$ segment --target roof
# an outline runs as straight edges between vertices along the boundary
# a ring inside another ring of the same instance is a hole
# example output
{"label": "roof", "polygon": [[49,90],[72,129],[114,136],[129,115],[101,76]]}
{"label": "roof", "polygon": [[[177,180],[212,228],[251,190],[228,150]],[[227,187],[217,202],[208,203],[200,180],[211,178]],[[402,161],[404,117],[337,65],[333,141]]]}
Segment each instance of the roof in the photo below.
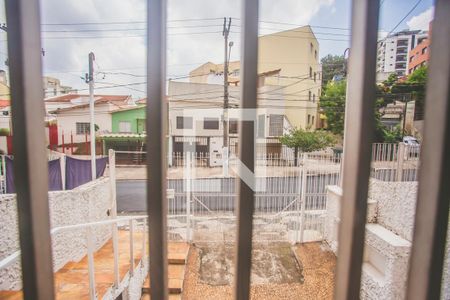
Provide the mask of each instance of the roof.
{"label": "roof", "polygon": [[[63,103],[74,104],[73,106],[55,109],[51,113],[57,113],[87,107],[89,106],[89,95],[73,94],[64,95],[50,98],[45,100],[46,103]],[[103,104],[112,104],[118,106],[119,108],[123,106],[128,106],[130,101],[131,97],[130,95],[94,95],[94,100],[96,105]]]}
{"label": "roof", "polygon": [[111,111],[111,113],[115,113],[125,111],[140,109],[145,108],[145,105],[138,105],[134,106],[122,107],[115,110]]}
{"label": "roof", "polygon": [[[74,104],[78,103],[83,104],[89,101],[89,95],[85,94],[67,94],[65,95],[58,96],[45,99],[45,102],[68,103],[74,103]],[[125,104],[131,97],[130,95],[94,95],[95,103],[114,102],[121,102]]]}
{"label": "roof", "polygon": [[137,104],[146,104],[147,102],[147,98],[144,98],[140,99],[134,102]]}
{"label": "roof", "polygon": [[103,134],[99,134],[97,137],[101,139],[118,139],[137,138],[145,138],[146,136],[146,134],[144,133],[140,134],[134,133],[101,133]]}
{"label": "roof", "polygon": [[10,106],[10,102],[11,104],[10,100],[8,100],[0,99],[0,108],[4,108]]}

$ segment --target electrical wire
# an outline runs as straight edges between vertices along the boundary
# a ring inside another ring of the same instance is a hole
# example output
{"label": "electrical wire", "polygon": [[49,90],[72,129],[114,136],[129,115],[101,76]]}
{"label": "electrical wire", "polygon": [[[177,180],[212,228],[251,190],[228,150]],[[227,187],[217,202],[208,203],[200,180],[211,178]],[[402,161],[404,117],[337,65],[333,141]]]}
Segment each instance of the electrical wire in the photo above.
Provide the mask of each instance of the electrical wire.
{"label": "electrical wire", "polygon": [[420,3],[423,0],[418,0],[408,12],[399,22],[395,25],[387,35],[388,36],[393,33],[394,30],[398,28],[397,27],[401,25],[401,24],[414,10]]}

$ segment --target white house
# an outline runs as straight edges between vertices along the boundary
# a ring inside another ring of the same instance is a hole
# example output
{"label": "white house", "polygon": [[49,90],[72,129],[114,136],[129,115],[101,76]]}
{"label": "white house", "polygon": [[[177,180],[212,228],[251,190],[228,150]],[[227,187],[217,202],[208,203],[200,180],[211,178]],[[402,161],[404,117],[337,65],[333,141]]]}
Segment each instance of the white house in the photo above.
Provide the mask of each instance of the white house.
{"label": "white house", "polygon": [[[58,140],[60,145],[64,136],[64,144],[71,143],[71,134],[73,137],[73,143],[77,143],[84,142],[89,131],[90,122],[89,105],[89,95],[68,94],[63,96],[51,98],[45,101],[47,109],[51,115],[55,115],[58,126]],[[135,105],[130,95],[94,95],[95,103],[95,123],[98,127],[98,133],[102,133],[111,132],[112,122],[111,111],[126,106]]]}
{"label": "white house", "polygon": [[[170,81],[168,90],[169,108],[169,133],[173,152],[184,152],[183,148],[187,143],[196,147],[196,152],[212,152],[223,147],[223,108],[224,102],[223,85],[216,84]],[[256,129],[257,142],[266,143],[266,138],[276,138],[288,132],[292,127],[286,115],[285,101],[283,95],[283,86],[265,85],[258,88],[258,108],[254,116]],[[240,105],[240,88],[237,81],[235,85],[229,85],[229,107],[228,112],[229,126],[230,148],[237,142],[238,119],[241,117],[238,109]],[[260,84],[264,84],[264,75],[260,74]]]}

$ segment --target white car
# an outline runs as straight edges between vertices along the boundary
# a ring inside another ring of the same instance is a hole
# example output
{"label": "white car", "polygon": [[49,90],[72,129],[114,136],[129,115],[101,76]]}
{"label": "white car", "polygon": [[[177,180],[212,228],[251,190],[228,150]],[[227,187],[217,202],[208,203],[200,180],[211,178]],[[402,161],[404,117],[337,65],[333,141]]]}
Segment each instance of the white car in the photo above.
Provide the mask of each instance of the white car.
{"label": "white car", "polygon": [[410,136],[407,136],[403,137],[403,143],[407,145],[415,146],[419,146],[420,144],[418,140],[414,137]]}

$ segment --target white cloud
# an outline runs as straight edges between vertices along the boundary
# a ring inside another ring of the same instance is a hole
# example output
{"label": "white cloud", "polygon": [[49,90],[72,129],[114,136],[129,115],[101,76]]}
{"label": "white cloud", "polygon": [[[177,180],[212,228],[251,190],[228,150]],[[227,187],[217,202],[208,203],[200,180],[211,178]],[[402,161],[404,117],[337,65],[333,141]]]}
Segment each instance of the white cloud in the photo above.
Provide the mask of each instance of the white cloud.
{"label": "white cloud", "polygon": [[434,15],[434,6],[430,7],[430,8],[416,16],[413,16],[410,20],[406,22],[410,30],[428,30],[429,24],[429,22],[433,19]]}
{"label": "white cloud", "polygon": [[[115,29],[126,30],[146,27],[146,23],[132,24],[101,24],[42,26],[43,46],[46,52],[43,58],[44,74],[60,78],[63,84],[85,90],[87,86],[81,78],[88,69],[88,53],[92,51],[96,56],[96,69],[114,72],[125,72],[141,75],[145,75],[146,52],[145,30],[125,31],[107,31],[85,32],[81,30],[106,30]],[[223,17],[233,17],[233,22],[230,37],[234,44],[231,54],[232,61],[240,58],[240,24],[241,13],[240,0],[168,0],[168,14],[169,26],[168,33],[167,74],[173,77],[186,74],[201,63],[209,61],[218,62],[223,61],[223,44],[222,29]],[[54,23],[62,24],[73,23],[120,22],[146,21],[146,0],[140,0],[41,0],[41,19],[43,24]],[[305,25],[324,8],[333,9],[335,0],[261,0],[260,20]],[[144,81],[144,78],[121,75],[107,74],[105,78],[99,73],[98,80],[120,84]],[[127,88],[101,89],[98,93],[126,93],[138,97],[146,95]],[[271,30],[260,30],[264,34],[295,27],[267,23],[263,25]],[[95,37],[83,39],[53,39],[49,37],[85,37],[83,36]],[[181,19],[203,19],[199,21],[183,22],[174,22]],[[145,85],[131,87],[140,90],[145,90]],[[138,37],[123,37],[129,35],[141,35]],[[56,30],[73,32],[47,32]],[[194,27],[200,25],[205,27]]]}

